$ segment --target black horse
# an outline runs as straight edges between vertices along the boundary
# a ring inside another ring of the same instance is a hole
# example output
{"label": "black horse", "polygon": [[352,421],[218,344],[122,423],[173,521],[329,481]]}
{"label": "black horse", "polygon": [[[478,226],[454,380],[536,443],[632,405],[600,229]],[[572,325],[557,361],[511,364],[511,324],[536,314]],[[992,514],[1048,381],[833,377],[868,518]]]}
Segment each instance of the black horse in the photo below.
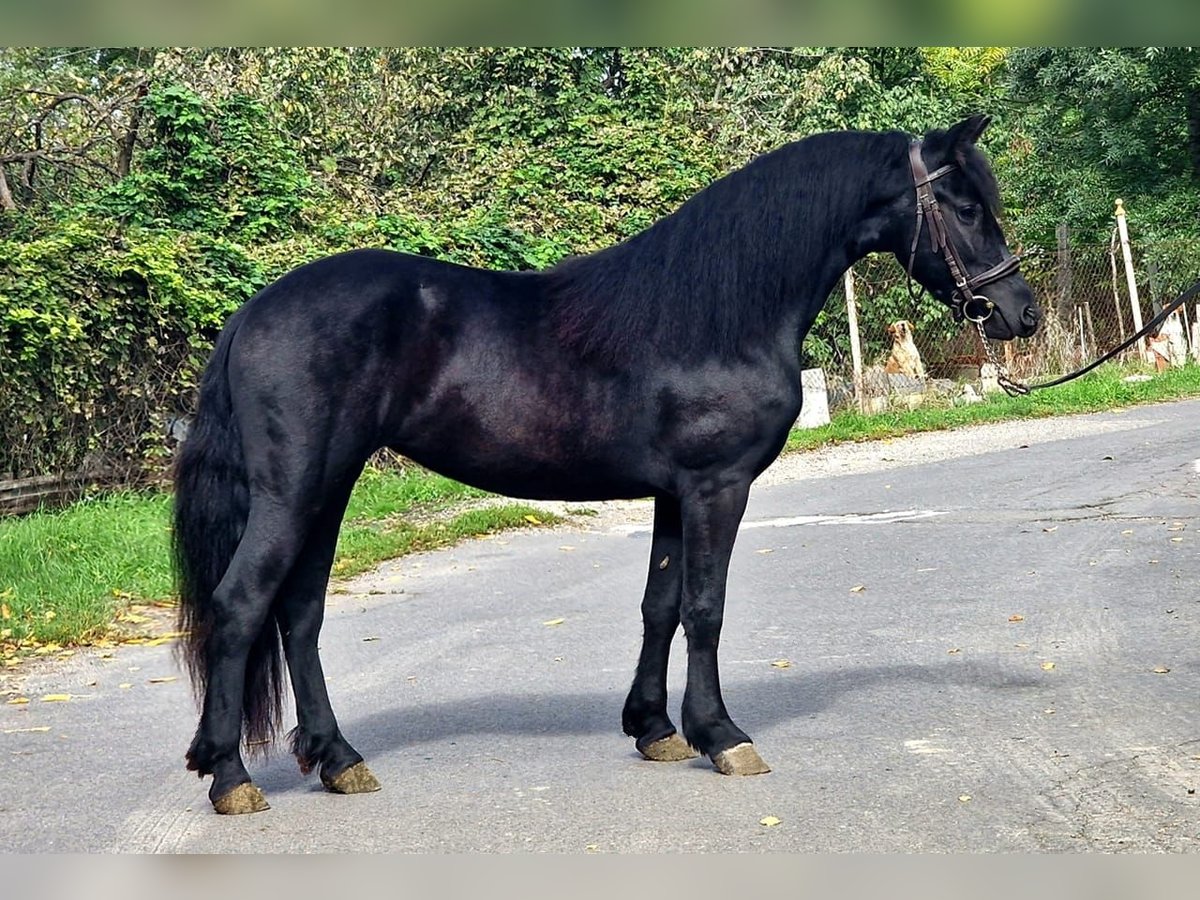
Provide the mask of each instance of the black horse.
{"label": "black horse", "polygon": [[[352,487],[371,453],[385,446],[452,478],[512,497],[584,500],[654,497],[655,511],[640,660],[623,712],[623,728],[648,759],[682,759],[703,752],[727,775],[769,771],[722,703],[717,657],[729,560],[751,483],[779,454],[801,407],[800,344],[842,272],[868,252],[889,250],[921,285],[999,340],[1033,334],[1040,314],[997,225],[997,184],[975,144],[988,119],[975,117],[915,142],[903,133],[846,132],[815,135],[765,155],[702,190],[673,214],[619,245],[536,272],[485,271],[379,249],[349,252],[301,266],[261,291],[229,319],[202,378],[197,416],[177,462],[174,535],[186,659],[204,711],[186,759],[189,769],[214,776],[209,795],[219,813],[251,812],[268,806],[243,765],[239,741],[258,746],[273,736],[281,716],[285,658],[299,718],[290,743],[304,773],[317,767],[324,786],[339,793],[376,790],[378,783],[339,729],[327,695],[317,644],[335,542]],[[672,636],[682,621],[689,661],[679,737],[666,709],[667,659]],[[989,299],[973,296],[982,282],[990,282]]]}

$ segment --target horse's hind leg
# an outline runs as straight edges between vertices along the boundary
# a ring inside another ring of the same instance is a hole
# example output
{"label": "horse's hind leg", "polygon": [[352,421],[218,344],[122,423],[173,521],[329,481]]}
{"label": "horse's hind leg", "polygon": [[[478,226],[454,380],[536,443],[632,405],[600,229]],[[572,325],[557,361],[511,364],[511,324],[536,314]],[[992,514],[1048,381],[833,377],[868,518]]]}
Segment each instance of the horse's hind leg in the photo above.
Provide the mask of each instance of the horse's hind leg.
{"label": "horse's hind leg", "polygon": [[655,501],[654,527],[648,577],[642,605],[644,633],[636,674],[624,707],[622,719],[624,732],[636,739],[637,749],[648,759],[658,761],[674,761],[693,758],[697,755],[678,734],[667,713],[667,666],[671,642],[679,625],[683,567],[680,507],[676,498],[660,496]]}
{"label": "horse's hind leg", "polygon": [[329,790],[339,793],[357,793],[378,790],[380,786],[357,752],[341,734],[330,703],[318,651],[318,639],[323,620],[326,592],[340,526],[354,481],[352,477],[331,494],[281,591],[276,610],[295,698],[298,724],[291,734],[291,747],[304,774],[317,767],[322,782]]}
{"label": "horse's hind leg", "polygon": [[[276,593],[304,541],[305,522],[300,510],[268,496],[252,496],[246,528],[228,569],[213,594],[214,620],[207,642],[207,684],[200,723],[187,755],[189,769],[214,776],[209,795],[218,813],[252,813],[268,807],[260,791],[252,783],[239,750],[244,713],[244,697],[254,693],[254,707],[247,737],[270,738],[280,704],[278,646],[274,622],[268,620]],[[256,684],[246,685],[248,663],[253,660],[266,674]]]}

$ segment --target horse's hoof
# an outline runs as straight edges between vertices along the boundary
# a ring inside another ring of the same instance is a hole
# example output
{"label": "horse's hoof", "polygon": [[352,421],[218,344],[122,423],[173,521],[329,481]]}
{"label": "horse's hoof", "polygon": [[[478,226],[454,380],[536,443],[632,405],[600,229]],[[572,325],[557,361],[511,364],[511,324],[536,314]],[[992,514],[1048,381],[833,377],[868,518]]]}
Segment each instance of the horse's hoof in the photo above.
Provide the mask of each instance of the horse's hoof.
{"label": "horse's hoof", "polygon": [[699,755],[677,732],[655,741],[644,748],[638,748],[644,758],[651,761],[672,762],[695,758]]}
{"label": "horse's hoof", "polygon": [[721,774],[730,775],[749,775],[764,774],[771,771],[769,767],[761,758],[750,742],[745,742],[720,752],[712,758],[715,767]]}
{"label": "horse's hoof", "polygon": [[225,815],[235,815],[259,812],[270,808],[261,790],[251,782],[243,782],[219,798],[213,801],[213,806],[217,813]]}
{"label": "horse's hoof", "polygon": [[351,766],[335,777],[329,779],[322,772],[321,779],[326,789],[334,793],[345,794],[365,793],[379,791],[382,787],[365,763],[361,762]]}

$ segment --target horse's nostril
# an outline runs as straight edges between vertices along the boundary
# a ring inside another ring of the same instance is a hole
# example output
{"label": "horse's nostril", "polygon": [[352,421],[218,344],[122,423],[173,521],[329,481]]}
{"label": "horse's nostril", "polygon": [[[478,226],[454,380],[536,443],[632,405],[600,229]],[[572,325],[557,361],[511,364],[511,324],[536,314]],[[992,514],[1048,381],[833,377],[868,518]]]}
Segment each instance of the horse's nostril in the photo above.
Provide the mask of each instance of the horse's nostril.
{"label": "horse's nostril", "polygon": [[1022,311],[1021,318],[1022,323],[1030,327],[1034,327],[1039,323],[1041,316],[1039,309],[1033,305],[1029,305]]}

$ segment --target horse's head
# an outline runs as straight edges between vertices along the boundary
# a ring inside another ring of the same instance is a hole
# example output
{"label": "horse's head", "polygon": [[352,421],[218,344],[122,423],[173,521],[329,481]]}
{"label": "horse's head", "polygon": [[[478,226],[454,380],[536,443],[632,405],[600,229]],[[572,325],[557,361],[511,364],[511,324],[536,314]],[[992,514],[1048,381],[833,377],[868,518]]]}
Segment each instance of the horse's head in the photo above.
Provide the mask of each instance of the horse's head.
{"label": "horse's head", "polygon": [[913,144],[903,166],[908,189],[892,210],[902,218],[899,245],[892,250],[914,279],[959,316],[981,322],[986,336],[1002,340],[1033,335],[1042,317],[1030,288],[1018,270],[998,222],[999,196],[994,177],[976,142],[990,120],[984,116],[974,116],[945,131],[930,131],[920,143]]}

